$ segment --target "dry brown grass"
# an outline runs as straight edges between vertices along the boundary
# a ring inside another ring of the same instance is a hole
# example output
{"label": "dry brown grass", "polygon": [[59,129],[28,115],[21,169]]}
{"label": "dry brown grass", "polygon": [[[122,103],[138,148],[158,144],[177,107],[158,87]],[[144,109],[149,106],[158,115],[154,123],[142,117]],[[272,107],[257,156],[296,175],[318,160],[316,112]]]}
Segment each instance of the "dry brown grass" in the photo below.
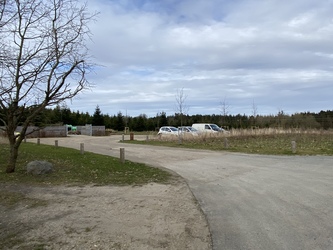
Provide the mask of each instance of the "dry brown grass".
{"label": "dry brown grass", "polygon": [[265,128],[261,129],[235,129],[228,131],[230,132],[229,136],[243,136],[264,135],[273,135],[294,134],[315,134],[319,135],[328,134],[333,134],[333,130],[328,130],[308,129],[304,129],[294,128],[290,129],[276,128]]}
{"label": "dry brown grass", "polygon": [[[233,129],[225,133],[204,133],[197,135],[199,136],[194,136],[186,134],[183,135],[183,141],[204,141],[214,139],[219,139],[229,137],[241,137],[256,136],[279,135],[284,135],[288,134],[292,135],[299,134],[315,134],[319,135],[328,134],[333,134],[333,130],[326,130],[306,129],[308,130],[302,129],[293,129],[271,128],[265,128],[261,129]],[[161,141],[178,141],[179,137],[175,135],[163,135],[161,136],[157,136],[152,140]]]}
{"label": "dry brown grass", "polygon": [[238,152],[264,154],[293,154],[295,153],[291,146],[292,142],[297,142],[297,154],[302,155],[333,155],[333,130],[297,129],[275,129],[269,128],[267,129],[253,129],[231,130],[227,133],[207,134],[202,134],[196,137],[185,137],[181,142],[177,136],[166,136],[159,138],[151,139],[148,143],[153,145],[166,146],[195,148],[196,149],[223,150]]}

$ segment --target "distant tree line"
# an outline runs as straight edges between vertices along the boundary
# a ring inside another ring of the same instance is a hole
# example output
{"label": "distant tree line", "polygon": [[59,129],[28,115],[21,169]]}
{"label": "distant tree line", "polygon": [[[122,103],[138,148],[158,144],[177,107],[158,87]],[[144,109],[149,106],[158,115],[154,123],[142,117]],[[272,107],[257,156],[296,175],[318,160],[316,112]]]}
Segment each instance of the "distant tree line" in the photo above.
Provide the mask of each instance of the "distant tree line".
{"label": "distant tree line", "polygon": [[[190,126],[194,123],[214,123],[227,129],[238,128],[289,128],[312,129],[329,129],[333,128],[333,111],[328,110],[317,113],[309,112],[297,113],[289,115],[280,110],[276,115],[264,115],[248,116],[244,114],[230,115],[220,115],[216,114],[208,115],[181,115],[177,113],[172,115],[168,115],[164,112],[157,113],[155,117],[148,117],[144,114],[134,117],[124,115],[120,112],[115,115],[103,114],[98,105],[93,115],[77,111],[73,112],[67,107],[58,106],[52,109],[47,109],[38,115],[31,125],[40,126],[69,124],[78,126],[79,125],[91,124],[96,126],[103,125],[107,128],[122,131],[127,127],[132,131],[153,131],[162,126],[172,126],[179,127],[181,124]],[[0,126],[4,125],[1,119],[4,114],[0,111]],[[22,122],[24,121],[24,116],[21,116]]]}

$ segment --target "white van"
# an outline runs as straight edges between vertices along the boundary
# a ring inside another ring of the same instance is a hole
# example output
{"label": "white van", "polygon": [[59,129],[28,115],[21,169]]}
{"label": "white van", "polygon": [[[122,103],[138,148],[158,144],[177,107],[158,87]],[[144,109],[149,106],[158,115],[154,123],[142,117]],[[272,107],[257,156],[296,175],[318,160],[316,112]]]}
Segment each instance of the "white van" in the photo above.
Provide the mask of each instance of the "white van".
{"label": "white van", "polygon": [[196,124],[192,124],[192,127],[196,129],[202,133],[202,132],[215,133],[223,132],[224,130],[219,127],[219,126],[215,124],[205,123],[194,123]]}

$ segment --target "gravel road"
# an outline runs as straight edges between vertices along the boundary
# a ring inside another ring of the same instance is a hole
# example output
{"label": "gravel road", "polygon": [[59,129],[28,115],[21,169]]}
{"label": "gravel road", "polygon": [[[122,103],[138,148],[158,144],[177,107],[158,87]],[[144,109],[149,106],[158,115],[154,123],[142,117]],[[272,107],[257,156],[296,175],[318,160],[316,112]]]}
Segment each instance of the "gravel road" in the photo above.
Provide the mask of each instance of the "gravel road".
{"label": "gravel road", "polygon": [[[333,249],[333,157],[329,156],[268,156],[231,153],[149,146],[119,143],[120,136],[100,137],[73,136],[66,138],[58,138],[60,146],[71,147],[79,149],[79,143],[84,143],[85,150],[119,157],[119,148],[125,148],[125,157],[130,160],[149,164],[170,169],[176,172],[186,180],[207,218],[213,241],[213,249],[269,249],[273,250],[290,249],[296,250]],[[53,140],[45,143],[54,144],[54,138]]]}

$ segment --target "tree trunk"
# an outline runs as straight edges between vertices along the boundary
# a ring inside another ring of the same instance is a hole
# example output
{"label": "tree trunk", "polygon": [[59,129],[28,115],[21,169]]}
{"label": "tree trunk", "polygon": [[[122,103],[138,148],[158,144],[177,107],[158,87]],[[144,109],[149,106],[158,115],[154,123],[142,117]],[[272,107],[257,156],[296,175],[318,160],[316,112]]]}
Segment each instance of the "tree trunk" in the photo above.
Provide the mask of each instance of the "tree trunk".
{"label": "tree trunk", "polygon": [[14,142],[13,146],[11,141],[10,143],[10,154],[6,170],[6,173],[11,173],[15,172],[15,170],[18,154],[18,147],[14,144],[17,144]]}
{"label": "tree trunk", "polygon": [[[8,162],[7,164],[6,173],[11,173],[15,172],[16,164],[18,156],[18,150],[22,140],[22,134],[18,137],[16,137],[15,132],[16,128],[16,124],[10,119],[7,126],[6,131],[8,137],[10,149]],[[23,131],[24,133],[26,132],[24,131]]]}

